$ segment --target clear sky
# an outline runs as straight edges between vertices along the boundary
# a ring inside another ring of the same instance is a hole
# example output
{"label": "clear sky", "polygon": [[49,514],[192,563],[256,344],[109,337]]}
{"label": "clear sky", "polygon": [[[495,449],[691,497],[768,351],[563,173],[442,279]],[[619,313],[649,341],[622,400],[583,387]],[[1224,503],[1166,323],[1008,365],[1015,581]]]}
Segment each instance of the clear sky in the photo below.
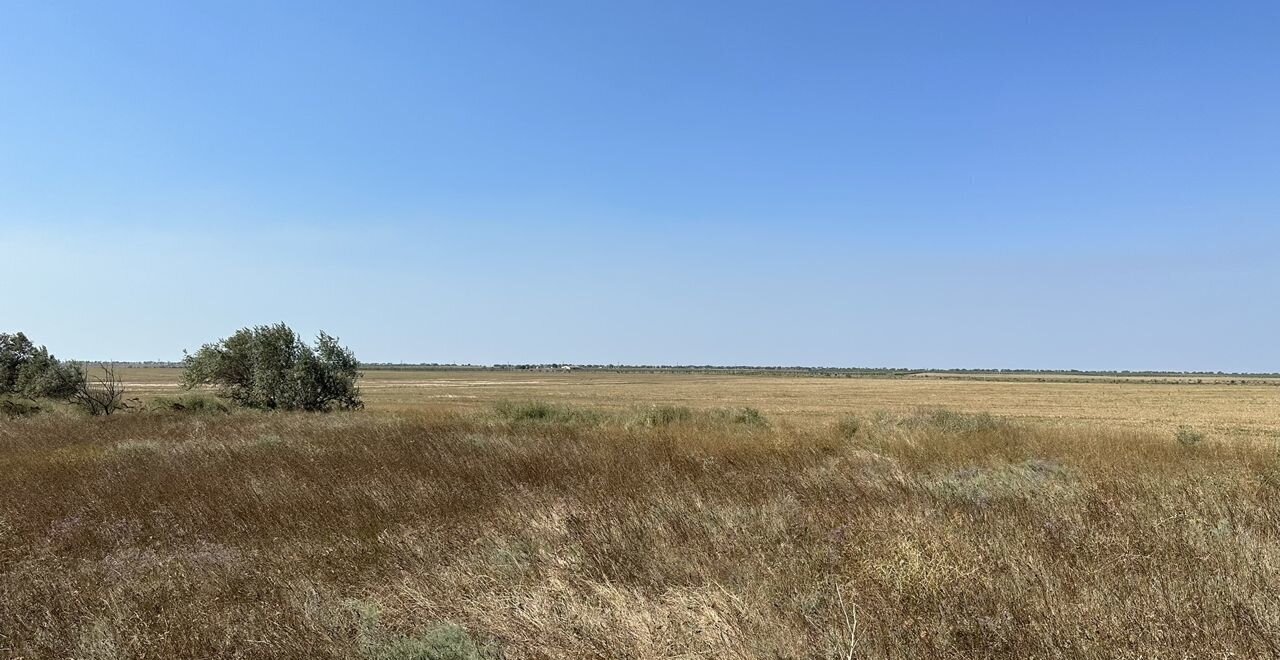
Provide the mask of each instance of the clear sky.
{"label": "clear sky", "polygon": [[1280,371],[1280,2],[659,2],[92,2],[0,0],[0,331],[23,330],[63,358],[170,359],[246,325],[284,320],[308,335],[325,328],[369,361],[667,363]]}

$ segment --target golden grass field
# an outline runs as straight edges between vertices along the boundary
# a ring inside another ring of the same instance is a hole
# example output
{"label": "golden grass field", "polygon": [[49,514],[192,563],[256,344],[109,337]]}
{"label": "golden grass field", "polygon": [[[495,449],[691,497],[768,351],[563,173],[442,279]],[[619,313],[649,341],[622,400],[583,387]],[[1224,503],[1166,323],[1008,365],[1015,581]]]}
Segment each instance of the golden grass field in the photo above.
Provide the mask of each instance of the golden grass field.
{"label": "golden grass field", "polygon": [[[962,379],[949,375],[902,378],[831,378],[788,376],[652,373],[627,374],[590,372],[443,370],[369,370],[360,384],[370,410],[486,410],[501,401],[538,401],[617,410],[654,405],[676,405],[702,409],[727,406],[754,406],[776,419],[800,425],[821,425],[845,415],[878,412],[911,412],[923,407],[940,407],[963,412],[979,412],[1036,422],[1170,430],[1186,424],[1223,437],[1280,439],[1280,380],[1249,379],[1248,384],[1231,385],[1229,378],[1189,378],[1154,384],[1134,377],[1133,382],[1099,382],[1093,377],[1061,378],[1055,382],[1036,382],[1033,376],[968,376]],[[144,397],[179,393],[179,369],[134,368],[118,370],[135,395]]]}
{"label": "golden grass field", "polygon": [[[373,660],[457,660],[553,658],[1280,658],[1280,389],[1270,385],[1174,384],[648,374],[389,371],[368,373],[365,411],[330,414],[135,410],[95,419],[58,409],[0,423],[0,658],[363,658]],[[140,369],[122,372],[143,401],[176,393],[175,371]]]}

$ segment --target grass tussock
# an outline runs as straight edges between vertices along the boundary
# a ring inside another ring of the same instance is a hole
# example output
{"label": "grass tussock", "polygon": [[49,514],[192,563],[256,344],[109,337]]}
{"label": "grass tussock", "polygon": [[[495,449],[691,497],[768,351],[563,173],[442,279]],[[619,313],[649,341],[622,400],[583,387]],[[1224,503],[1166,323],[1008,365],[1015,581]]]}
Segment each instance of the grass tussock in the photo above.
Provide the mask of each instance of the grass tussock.
{"label": "grass tussock", "polygon": [[771,424],[756,412],[659,408],[607,413],[542,404],[506,404],[495,411],[471,414],[130,414],[101,419],[42,414],[0,420],[0,654],[5,657],[465,658],[668,657],[829,658],[978,657],[1266,657],[1280,652],[1280,456],[1275,447],[1202,437],[1191,452],[1167,433],[1019,424],[992,417],[935,410],[845,419],[823,430]]}
{"label": "grass tussock", "polygon": [[18,399],[13,399],[6,397],[0,397],[0,418],[8,419],[12,419],[34,415],[42,411],[42,407],[36,403],[29,401]]}
{"label": "grass tussock", "polygon": [[767,428],[769,424],[767,417],[755,407],[716,408],[697,410],[683,406],[653,406],[639,410],[625,419],[635,426],[650,428],[658,428],[672,426],[697,426],[707,428],[716,428],[723,433],[726,426],[749,427]]}
{"label": "grass tussock", "polygon": [[147,409],[152,411],[201,414],[225,414],[231,412],[232,408],[231,404],[220,398],[204,392],[192,392],[183,395],[163,397],[156,397],[147,402]]}
{"label": "grass tussock", "polygon": [[567,425],[573,426],[598,423],[602,418],[601,414],[588,409],[557,405],[540,401],[522,402],[502,401],[496,404],[494,411],[499,419],[514,423],[537,423]]}
{"label": "grass tussock", "polygon": [[348,604],[356,619],[359,657],[368,660],[499,660],[502,656],[500,650],[484,644],[477,643],[467,631],[461,627],[450,623],[439,623],[411,633],[398,633],[386,630],[380,623],[381,614],[376,605],[354,601]]}

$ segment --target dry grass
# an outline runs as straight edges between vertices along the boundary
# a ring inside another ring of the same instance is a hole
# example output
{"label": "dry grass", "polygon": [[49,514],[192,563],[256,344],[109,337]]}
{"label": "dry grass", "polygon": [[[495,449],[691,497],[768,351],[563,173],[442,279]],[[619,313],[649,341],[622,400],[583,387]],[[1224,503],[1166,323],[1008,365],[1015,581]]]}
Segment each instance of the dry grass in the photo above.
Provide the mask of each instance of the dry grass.
{"label": "dry grass", "polygon": [[1209,438],[1187,446],[1172,433],[1082,425],[1054,426],[934,410],[800,424],[746,413],[671,407],[591,410],[517,404],[495,411],[307,415],[140,413],[95,420],[54,413],[0,423],[0,655],[24,658],[392,658],[505,657],[509,658],[1258,657],[1280,654],[1280,457],[1273,443]]}
{"label": "dry grass", "polygon": [[[1280,440],[1280,379],[1256,379],[1233,385],[1230,379],[1200,378],[1163,383],[1133,382],[1103,382],[1091,377],[1056,377],[1058,382],[1038,382],[1025,375],[963,380],[927,376],[904,378],[830,378],[719,374],[478,371],[373,370],[360,383],[370,410],[402,412],[471,410],[484,412],[503,400],[541,400],[564,405],[621,411],[653,405],[681,406],[699,409],[733,406],[757,407],[772,418],[818,429],[850,413],[867,415],[882,411],[907,414],[924,405],[1057,425],[1173,431],[1184,424],[1222,437]],[[145,398],[177,393],[179,369],[122,369],[118,371],[131,386],[131,391]]]}

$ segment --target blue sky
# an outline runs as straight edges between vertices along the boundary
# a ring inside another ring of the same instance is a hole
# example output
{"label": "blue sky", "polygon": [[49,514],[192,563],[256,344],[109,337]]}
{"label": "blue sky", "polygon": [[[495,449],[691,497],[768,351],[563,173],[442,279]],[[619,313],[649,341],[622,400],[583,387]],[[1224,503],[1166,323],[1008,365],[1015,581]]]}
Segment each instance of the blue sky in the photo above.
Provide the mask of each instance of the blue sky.
{"label": "blue sky", "polygon": [[0,2],[0,277],[10,285],[0,312],[0,330],[23,330],[64,358],[171,359],[245,325],[283,320],[309,335],[323,327],[371,361],[669,363],[1280,371],[1280,4],[1273,2],[1016,3],[1012,2],[644,2],[150,2]]}

